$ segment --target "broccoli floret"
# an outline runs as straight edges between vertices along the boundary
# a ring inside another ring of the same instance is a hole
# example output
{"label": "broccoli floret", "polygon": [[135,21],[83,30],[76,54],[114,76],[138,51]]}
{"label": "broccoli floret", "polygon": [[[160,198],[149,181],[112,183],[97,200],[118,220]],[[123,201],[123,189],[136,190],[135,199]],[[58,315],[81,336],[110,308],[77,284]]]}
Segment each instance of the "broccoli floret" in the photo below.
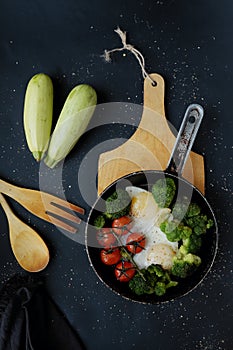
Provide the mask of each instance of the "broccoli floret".
{"label": "broccoli floret", "polygon": [[161,231],[165,233],[166,231],[167,221],[165,221],[161,223],[160,226]]}
{"label": "broccoli floret", "polygon": [[173,242],[177,242],[181,240],[182,239],[188,238],[192,233],[192,229],[191,228],[176,220],[171,220],[173,221],[166,221],[160,225],[160,229],[166,234],[168,240]]}
{"label": "broccoli floret", "polygon": [[189,205],[189,201],[187,197],[183,197],[182,199],[177,199],[176,203],[175,204],[172,209],[172,214],[174,219],[176,219],[180,221],[183,219],[187,212]]}
{"label": "broccoli floret", "polygon": [[181,232],[181,237],[182,239],[186,239],[190,237],[192,233],[192,229],[189,227],[185,225],[181,224],[179,225]]}
{"label": "broccoli floret", "polygon": [[103,215],[99,215],[99,217],[98,215],[94,221],[94,226],[98,229],[100,229],[104,227],[105,223],[105,219]]}
{"label": "broccoli floret", "polygon": [[[202,243],[202,238],[193,233],[192,235],[191,235],[187,238],[183,239],[183,245],[188,253],[196,253],[200,250]],[[180,248],[181,249],[182,245]]]}
{"label": "broccoli floret", "polygon": [[213,220],[212,219],[208,219],[207,224],[206,222],[206,227],[207,229],[211,228],[214,224]]}
{"label": "broccoli floret", "polygon": [[181,236],[181,230],[177,229],[179,228],[177,227],[172,231],[167,231],[166,234],[168,240],[172,242],[176,242],[180,241],[182,237]]}
{"label": "broccoli floret", "polygon": [[156,181],[156,182],[152,187],[152,193],[155,200],[159,207],[164,208],[162,207],[168,208],[171,203],[175,195],[176,190],[176,186],[174,180],[170,178],[163,178],[165,179],[160,179]]}
{"label": "broccoli floret", "polygon": [[105,203],[106,205],[106,210],[104,214],[107,218],[113,220],[129,214],[131,202],[131,199],[127,191],[126,191],[122,189],[116,189],[118,190],[114,191],[112,195],[107,198]]}
{"label": "broccoli floret", "polygon": [[172,267],[171,272],[174,276],[181,278],[185,278],[189,276],[193,273],[194,273],[201,263],[201,259],[199,256],[189,253],[182,257],[178,256],[175,256],[173,259],[173,263]]}
{"label": "broccoli floret", "polygon": [[154,293],[154,286],[150,286],[152,285],[146,281],[148,280],[144,280],[140,274],[136,273],[134,277],[129,282],[129,286],[132,291],[136,294],[139,295],[146,294],[150,294]]}
{"label": "broccoli floret", "polygon": [[195,203],[189,203],[189,201],[187,197],[183,197],[182,199],[178,199],[175,204],[172,210],[172,214],[174,218],[181,221],[184,218],[190,218],[199,215],[201,211],[200,207]]}
{"label": "broccoli floret", "polygon": [[179,248],[177,253],[177,257],[180,258],[184,257],[183,256],[188,254],[189,252],[187,248],[182,244]]}
{"label": "broccoli floret", "polygon": [[161,231],[163,231],[166,235],[168,240],[174,242],[181,240],[181,233],[179,229],[178,230],[179,222],[174,220],[172,221],[167,221],[163,222],[160,226]]}
{"label": "broccoli floret", "polygon": [[161,266],[157,264],[153,264],[149,266],[148,265],[147,271],[151,273],[152,275],[154,272],[157,277],[161,277],[164,276],[165,272]]}
{"label": "broccoli floret", "polygon": [[150,294],[154,293],[155,286],[157,282],[158,278],[157,274],[156,273],[155,265],[151,265],[146,269],[141,269],[139,275],[138,271],[133,278],[129,283],[129,286],[132,291],[138,295],[146,294]]}
{"label": "broccoli floret", "polygon": [[168,272],[166,271],[159,265],[152,264],[146,269],[140,270],[141,274],[137,272],[134,277],[130,280],[129,285],[130,289],[137,295],[148,294],[152,294],[154,293],[159,296],[165,294],[166,290],[171,287],[176,286],[179,282],[172,281]]}
{"label": "broccoli floret", "polygon": [[179,284],[177,283],[179,282],[170,280],[166,286],[166,289],[177,286]]}
{"label": "broccoli floret", "polygon": [[194,254],[188,253],[189,254],[185,255],[183,259],[184,259],[184,261],[190,264],[192,264],[198,267],[199,266],[201,262],[201,258],[198,256]]}
{"label": "broccoli floret", "polygon": [[162,274],[156,283],[154,290],[156,295],[161,296],[165,294],[167,289],[173,287],[177,286],[178,282],[176,281],[172,281],[168,272],[164,270],[158,265],[152,265],[155,267],[160,268],[163,274]]}
{"label": "broccoli floret", "polygon": [[193,232],[197,235],[205,234],[208,228],[209,228],[213,225],[213,221],[210,219],[208,219],[206,215],[199,214],[199,215],[194,216],[185,218],[184,220],[187,225],[192,228]]}
{"label": "broccoli floret", "polygon": [[163,282],[157,282],[155,286],[154,291],[157,296],[161,296],[165,294],[166,292],[166,284]]}
{"label": "broccoli floret", "polygon": [[188,263],[184,262],[184,260],[180,259],[174,258],[173,265],[171,271],[172,274],[177,277],[181,278],[185,278],[189,275],[189,271],[190,267]]}
{"label": "broccoli floret", "polygon": [[187,218],[189,218],[199,215],[201,211],[200,207],[195,203],[191,203],[188,208],[186,215]]}

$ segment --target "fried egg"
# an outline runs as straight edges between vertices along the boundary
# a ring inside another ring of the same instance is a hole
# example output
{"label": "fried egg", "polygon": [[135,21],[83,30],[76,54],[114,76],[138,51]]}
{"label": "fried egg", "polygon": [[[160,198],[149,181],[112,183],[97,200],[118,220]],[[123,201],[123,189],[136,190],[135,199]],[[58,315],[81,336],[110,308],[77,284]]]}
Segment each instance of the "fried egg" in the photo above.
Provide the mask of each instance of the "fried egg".
{"label": "fried egg", "polygon": [[130,186],[125,188],[130,196],[132,201],[131,203],[130,214],[132,221],[132,225],[131,232],[139,232],[146,236],[146,242],[144,250],[134,256],[134,260],[140,269],[145,268],[152,264],[159,264],[165,269],[170,269],[172,265],[172,260],[178,249],[178,242],[170,242],[160,228],[160,224],[171,216],[171,210],[168,208],[159,208],[153,197],[152,193],[135,186]]}

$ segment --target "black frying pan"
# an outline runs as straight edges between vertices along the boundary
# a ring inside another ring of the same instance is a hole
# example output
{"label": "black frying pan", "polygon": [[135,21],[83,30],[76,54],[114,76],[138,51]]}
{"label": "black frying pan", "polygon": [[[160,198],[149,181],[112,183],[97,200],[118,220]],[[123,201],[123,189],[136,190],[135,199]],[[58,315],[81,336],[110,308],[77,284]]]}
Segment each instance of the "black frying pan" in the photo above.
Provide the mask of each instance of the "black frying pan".
{"label": "black frying pan", "polygon": [[[208,202],[201,192],[194,186],[182,178],[182,172],[202,119],[203,115],[203,110],[200,105],[194,104],[189,106],[186,112],[171,155],[167,169],[163,172],[154,170],[134,172],[117,180],[113,183],[99,196],[89,214],[85,232],[86,249],[91,265],[101,281],[118,294],[126,298],[136,302],[156,304],[169,301],[182,296],[190,292],[200,284],[212,266],[217,251],[218,237],[218,233],[216,220],[213,211]],[[127,283],[118,282],[115,277],[113,268],[105,265],[101,262],[100,253],[101,248],[96,241],[96,229],[94,226],[94,221],[97,216],[105,211],[105,199],[109,197],[115,190],[120,188],[124,189],[128,185],[137,186],[150,191],[152,186],[157,180],[165,177],[171,178],[175,181],[177,189],[176,199],[182,198],[185,195],[191,202],[195,202],[200,206],[202,213],[206,215],[213,220],[214,224],[203,237],[203,243],[199,254],[202,260],[201,264],[195,273],[179,282],[177,286],[167,290],[166,294],[162,296],[150,295],[142,295],[138,296],[131,291]]]}

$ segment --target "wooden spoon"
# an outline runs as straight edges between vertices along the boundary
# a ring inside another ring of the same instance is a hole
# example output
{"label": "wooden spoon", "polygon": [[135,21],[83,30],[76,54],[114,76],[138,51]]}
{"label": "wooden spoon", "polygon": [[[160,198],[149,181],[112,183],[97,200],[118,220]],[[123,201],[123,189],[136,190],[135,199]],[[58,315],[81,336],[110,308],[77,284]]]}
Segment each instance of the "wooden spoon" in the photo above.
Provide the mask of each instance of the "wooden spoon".
{"label": "wooden spoon", "polygon": [[9,228],[9,232],[11,247],[16,259],[21,267],[27,271],[32,272],[37,272],[43,270],[47,265],[49,261],[49,253],[48,249],[42,238],[37,234],[38,233],[18,218],[12,211],[2,194],[0,192],[0,202],[6,214],[8,220]]}

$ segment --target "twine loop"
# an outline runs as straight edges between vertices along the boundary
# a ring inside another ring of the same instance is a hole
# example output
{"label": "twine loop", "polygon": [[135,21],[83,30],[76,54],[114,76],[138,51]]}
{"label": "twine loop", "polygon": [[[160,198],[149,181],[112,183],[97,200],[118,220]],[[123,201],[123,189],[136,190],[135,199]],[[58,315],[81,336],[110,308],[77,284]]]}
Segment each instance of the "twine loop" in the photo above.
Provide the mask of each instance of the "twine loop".
{"label": "twine loop", "polygon": [[119,36],[121,38],[122,44],[123,46],[119,48],[115,48],[111,50],[105,50],[104,53],[104,58],[106,62],[111,62],[111,54],[116,51],[120,51],[127,50],[131,52],[136,58],[138,61],[142,71],[143,79],[148,78],[150,79],[153,86],[156,86],[157,84],[150,76],[147,72],[145,68],[145,60],[143,56],[140,51],[136,49],[133,45],[127,43],[126,38],[126,32],[123,32],[118,26],[118,28],[114,30]]}

